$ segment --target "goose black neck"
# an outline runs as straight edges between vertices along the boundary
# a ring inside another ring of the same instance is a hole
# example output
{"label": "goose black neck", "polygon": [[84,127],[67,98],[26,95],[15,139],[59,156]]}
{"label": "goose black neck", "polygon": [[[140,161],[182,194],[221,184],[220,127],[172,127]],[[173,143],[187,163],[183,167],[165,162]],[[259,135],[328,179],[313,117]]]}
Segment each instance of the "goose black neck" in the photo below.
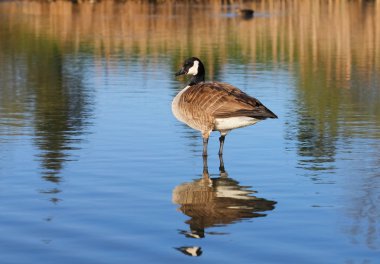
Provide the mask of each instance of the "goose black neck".
{"label": "goose black neck", "polygon": [[192,76],[192,79],[191,77],[189,85],[191,86],[205,81],[204,73],[203,75],[200,75],[199,73],[196,75]]}
{"label": "goose black neck", "polygon": [[198,71],[196,75],[194,75],[191,77],[189,85],[194,85],[205,81],[205,70],[203,65],[202,62],[199,62],[198,69]]}

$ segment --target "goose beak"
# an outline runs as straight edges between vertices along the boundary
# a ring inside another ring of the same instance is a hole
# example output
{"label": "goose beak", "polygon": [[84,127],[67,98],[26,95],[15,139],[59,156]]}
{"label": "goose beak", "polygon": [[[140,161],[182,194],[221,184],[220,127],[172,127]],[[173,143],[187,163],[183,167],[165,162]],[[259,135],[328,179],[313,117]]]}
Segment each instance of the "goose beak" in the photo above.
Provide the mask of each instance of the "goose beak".
{"label": "goose beak", "polygon": [[176,74],[175,72],[175,76],[179,76],[185,74],[186,74],[186,72],[184,68],[181,68]]}

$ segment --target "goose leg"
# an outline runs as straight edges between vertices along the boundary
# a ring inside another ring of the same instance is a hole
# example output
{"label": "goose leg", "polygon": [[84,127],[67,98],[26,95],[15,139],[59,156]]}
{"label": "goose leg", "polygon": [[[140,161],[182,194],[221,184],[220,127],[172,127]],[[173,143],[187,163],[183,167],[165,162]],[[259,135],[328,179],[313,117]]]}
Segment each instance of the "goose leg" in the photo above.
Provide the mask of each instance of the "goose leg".
{"label": "goose leg", "polygon": [[220,143],[219,154],[218,152],[219,156],[223,155],[223,148],[225,139],[225,135],[221,134],[221,136],[219,138]]}
{"label": "goose leg", "polygon": [[206,157],[207,155],[207,151],[208,141],[209,137],[203,137],[203,156]]}
{"label": "goose leg", "polygon": [[221,178],[225,178],[228,177],[228,173],[225,170],[224,164],[223,157],[222,155],[219,155],[220,166],[219,167],[220,176]]}
{"label": "goose leg", "polygon": [[219,170],[221,174],[224,173],[225,173],[225,171],[223,157],[222,155],[219,155],[219,159],[220,163]]}

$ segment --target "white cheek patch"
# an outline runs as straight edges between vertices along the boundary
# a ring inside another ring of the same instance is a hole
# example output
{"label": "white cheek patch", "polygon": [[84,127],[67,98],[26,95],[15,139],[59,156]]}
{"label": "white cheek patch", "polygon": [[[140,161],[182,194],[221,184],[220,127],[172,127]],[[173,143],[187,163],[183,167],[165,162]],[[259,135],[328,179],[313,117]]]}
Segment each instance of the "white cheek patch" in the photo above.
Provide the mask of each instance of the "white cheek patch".
{"label": "white cheek patch", "polygon": [[195,60],[193,66],[188,70],[187,74],[190,75],[197,75],[198,73],[198,71],[199,61]]}

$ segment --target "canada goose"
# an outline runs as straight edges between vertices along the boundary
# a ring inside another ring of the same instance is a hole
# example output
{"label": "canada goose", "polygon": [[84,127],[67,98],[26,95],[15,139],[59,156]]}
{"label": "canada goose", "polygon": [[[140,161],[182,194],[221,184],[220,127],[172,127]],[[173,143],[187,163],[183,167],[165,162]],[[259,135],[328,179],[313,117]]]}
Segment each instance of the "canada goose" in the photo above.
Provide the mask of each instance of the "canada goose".
{"label": "canada goose", "polygon": [[228,132],[234,129],[251,125],[267,118],[278,118],[275,114],[267,108],[259,101],[243,92],[239,89],[229,84],[220,82],[205,82],[205,69],[203,63],[197,57],[192,57],[185,60],[183,66],[175,75],[177,76],[185,74],[192,76],[188,85],[177,94],[172,103],[172,112],[177,119],[185,123],[192,128],[201,132],[203,139],[203,156],[207,156],[207,148],[209,136],[212,131],[219,131],[221,135],[219,139],[220,143],[219,151],[219,155],[223,155],[223,149],[225,137]]}

